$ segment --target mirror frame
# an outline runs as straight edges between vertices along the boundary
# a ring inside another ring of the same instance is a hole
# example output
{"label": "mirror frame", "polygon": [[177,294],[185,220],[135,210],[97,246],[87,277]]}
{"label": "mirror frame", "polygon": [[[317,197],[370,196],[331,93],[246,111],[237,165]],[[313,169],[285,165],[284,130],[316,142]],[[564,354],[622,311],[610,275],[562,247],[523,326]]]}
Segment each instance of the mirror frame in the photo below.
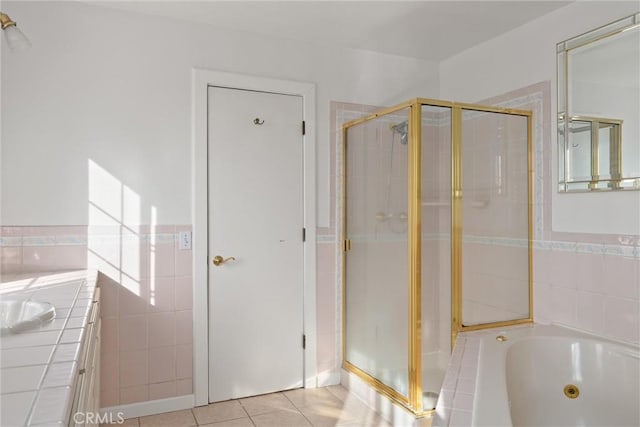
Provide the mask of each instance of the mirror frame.
{"label": "mirror frame", "polygon": [[[612,170],[609,178],[600,179],[598,175],[598,157],[592,155],[590,168],[592,172],[591,179],[581,180],[570,180],[569,161],[570,142],[568,137],[572,120],[581,120],[585,118],[579,116],[566,118],[569,105],[568,82],[568,60],[570,51],[586,45],[618,34],[633,28],[640,26],[640,13],[636,13],[593,30],[561,42],[557,44],[557,100],[558,176],[558,192],[581,192],[631,190],[640,190],[640,176],[626,177],[622,175],[621,167],[622,159],[622,144],[620,128],[617,130],[616,153],[613,162],[619,169]],[[616,122],[617,120],[598,118],[589,118],[595,119],[595,123],[600,122],[605,123]],[[590,152],[594,152],[593,145]]]}

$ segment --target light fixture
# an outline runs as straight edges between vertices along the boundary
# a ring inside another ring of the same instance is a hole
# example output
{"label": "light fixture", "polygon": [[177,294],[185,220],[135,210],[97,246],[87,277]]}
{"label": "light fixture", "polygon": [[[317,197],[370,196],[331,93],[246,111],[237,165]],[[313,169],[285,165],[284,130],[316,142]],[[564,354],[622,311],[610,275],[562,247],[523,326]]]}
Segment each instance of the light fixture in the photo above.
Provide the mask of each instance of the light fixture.
{"label": "light fixture", "polygon": [[11,19],[7,14],[0,12],[0,25],[6,37],[7,43],[9,47],[12,51],[18,51],[27,49],[31,46],[30,42],[18,27],[17,29],[16,22]]}

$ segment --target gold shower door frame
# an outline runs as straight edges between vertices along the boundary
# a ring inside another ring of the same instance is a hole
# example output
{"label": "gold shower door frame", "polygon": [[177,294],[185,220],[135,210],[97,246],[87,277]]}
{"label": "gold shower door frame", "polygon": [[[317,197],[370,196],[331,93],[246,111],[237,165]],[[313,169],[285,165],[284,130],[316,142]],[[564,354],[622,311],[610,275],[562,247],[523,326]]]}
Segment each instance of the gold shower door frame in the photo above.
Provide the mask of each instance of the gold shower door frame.
{"label": "gold shower door frame", "polygon": [[[345,370],[354,374],[377,391],[419,416],[431,415],[435,410],[424,410],[422,406],[422,306],[421,246],[422,226],[421,222],[422,130],[422,106],[450,107],[452,124],[451,147],[451,180],[452,184],[451,199],[451,290],[452,316],[451,323],[452,347],[459,332],[515,325],[533,322],[533,264],[532,260],[533,218],[533,160],[532,137],[532,111],[420,98],[416,98],[345,123],[342,128],[342,237],[342,365]],[[347,130],[352,127],[407,108],[409,109],[408,194],[408,209],[409,299],[408,303],[409,325],[409,389],[408,397],[404,395],[346,360],[346,252],[350,249],[351,243],[346,234],[346,172]],[[527,118],[528,238],[528,260],[529,314],[527,318],[465,326],[462,322],[462,114],[463,110],[522,116]]]}

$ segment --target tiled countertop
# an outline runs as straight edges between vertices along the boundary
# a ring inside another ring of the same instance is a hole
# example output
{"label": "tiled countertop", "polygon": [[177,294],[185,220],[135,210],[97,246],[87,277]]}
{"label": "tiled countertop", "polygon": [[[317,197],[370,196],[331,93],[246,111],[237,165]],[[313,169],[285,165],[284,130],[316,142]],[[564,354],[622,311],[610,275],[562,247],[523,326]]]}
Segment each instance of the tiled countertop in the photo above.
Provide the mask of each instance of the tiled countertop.
{"label": "tiled countertop", "polygon": [[55,319],[38,328],[16,334],[0,336],[0,426],[49,425],[67,425],[74,392],[73,388],[82,347],[81,343],[91,310],[97,282],[97,271],[83,270],[74,272],[56,273],[25,274],[18,276],[4,276],[0,285],[0,299],[17,297],[51,303],[56,309]]}

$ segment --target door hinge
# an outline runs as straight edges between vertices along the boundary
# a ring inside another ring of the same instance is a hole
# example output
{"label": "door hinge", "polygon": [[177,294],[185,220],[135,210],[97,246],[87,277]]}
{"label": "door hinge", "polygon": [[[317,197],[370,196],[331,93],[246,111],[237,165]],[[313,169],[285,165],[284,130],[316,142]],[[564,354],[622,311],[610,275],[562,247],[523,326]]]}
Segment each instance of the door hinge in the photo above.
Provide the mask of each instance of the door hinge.
{"label": "door hinge", "polygon": [[306,228],[303,228],[302,231],[302,241],[305,242],[306,240]]}
{"label": "door hinge", "polygon": [[346,252],[351,250],[351,241],[350,239],[346,239],[344,240],[343,241],[343,251]]}
{"label": "door hinge", "polygon": [[302,135],[305,135],[306,133],[306,122],[304,121],[302,121]]}
{"label": "door hinge", "polygon": [[306,336],[307,335],[303,334],[302,339],[302,348],[305,349],[306,349]]}

